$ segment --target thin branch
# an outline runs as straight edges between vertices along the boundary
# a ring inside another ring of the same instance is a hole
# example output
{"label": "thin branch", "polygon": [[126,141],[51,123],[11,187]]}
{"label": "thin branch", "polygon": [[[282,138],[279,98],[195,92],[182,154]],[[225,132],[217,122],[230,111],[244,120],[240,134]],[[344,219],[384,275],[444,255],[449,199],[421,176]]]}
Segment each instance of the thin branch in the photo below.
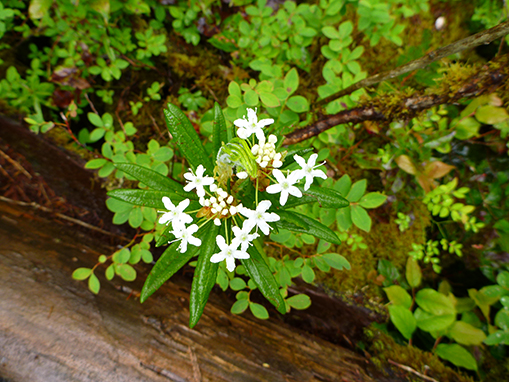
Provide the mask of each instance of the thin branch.
{"label": "thin branch", "polygon": [[[443,92],[445,94],[433,94],[419,93],[415,94],[410,97],[401,99],[400,103],[396,105],[390,105],[392,109],[384,112],[380,111],[374,106],[366,106],[343,111],[337,114],[331,115],[301,129],[295,131],[287,135],[283,143],[285,145],[289,145],[297,143],[315,136],[331,128],[341,124],[350,123],[359,123],[365,121],[375,121],[390,120],[395,116],[399,116],[403,115],[410,116],[415,113],[436,106],[447,103],[455,102],[463,98],[469,98],[478,96],[486,92],[492,92],[498,87],[503,85],[508,76],[504,64],[497,68],[491,69],[485,66],[481,72],[467,79],[463,85],[458,87],[459,89],[455,93]],[[378,100],[377,104],[383,104],[383,96]],[[509,56],[505,55],[501,58],[503,59]]]}
{"label": "thin branch", "polygon": [[425,380],[432,382],[438,382],[436,379],[429,377],[421,373],[420,373],[413,369],[408,366],[403,365],[395,362],[389,359],[388,358],[388,362],[404,370],[414,374]]}
{"label": "thin branch", "polygon": [[0,156],[1,156],[14,166],[16,168],[20,171],[27,177],[32,180],[32,176],[31,175],[24,167],[1,150],[0,151]]}
{"label": "thin branch", "polygon": [[509,34],[509,20],[492,28],[453,43],[433,51],[422,57],[399,67],[393,70],[384,72],[378,74],[360,81],[346,88],[317,102],[316,105],[322,105],[341,97],[349,94],[358,89],[373,85],[385,80],[394,78],[400,75],[414,70],[421,69],[434,62],[448,56],[462,51],[467,49],[471,49],[483,44],[487,44],[499,38]]}
{"label": "thin branch", "polygon": [[96,231],[109,236],[112,236],[126,240],[124,237],[121,237],[112,233],[84,222],[80,220],[58,213],[49,208],[40,205],[34,202],[29,202],[31,203],[26,202],[18,201],[1,196],[0,197],[0,201],[25,207],[31,207],[45,212],[54,214],[57,217],[75,224],[79,225],[88,229]]}

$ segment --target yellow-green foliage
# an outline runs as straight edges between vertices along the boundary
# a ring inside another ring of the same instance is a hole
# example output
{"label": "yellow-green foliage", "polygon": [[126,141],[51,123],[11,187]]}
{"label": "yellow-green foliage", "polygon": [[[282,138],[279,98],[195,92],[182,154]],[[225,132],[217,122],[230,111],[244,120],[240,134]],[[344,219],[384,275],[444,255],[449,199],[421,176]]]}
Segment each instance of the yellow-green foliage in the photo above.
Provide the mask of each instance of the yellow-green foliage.
{"label": "yellow-green foliage", "polygon": [[[367,351],[371,357],[370,359],[374,364],[382,369],[382,365],[388,365],[390,361],[406,366],[420,373],[424,374],[441,382],[473,382],[474,379],[460,372],[448,367],[436,356],[433,353],[424,351],[411,346],[405,346],[397,344],[392,337],[379,331],[377,328],[369,327],[365,332],[368,342]],[[424,381],[419,377],[393,364],[392,372],[411,381]]]}

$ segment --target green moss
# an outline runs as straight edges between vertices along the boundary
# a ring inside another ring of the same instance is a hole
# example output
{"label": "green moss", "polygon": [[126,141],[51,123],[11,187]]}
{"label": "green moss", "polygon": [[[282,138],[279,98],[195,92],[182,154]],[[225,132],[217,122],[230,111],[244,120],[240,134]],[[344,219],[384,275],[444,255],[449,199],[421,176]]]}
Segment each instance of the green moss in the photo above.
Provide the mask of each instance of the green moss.
{"label": "green moss", "polygon": [[369,211],[374,224],[369,234],[353,226],[348,233],[361,236],[368,247],[364,250],[360,249],[353,250],[345,242],[335,248],[338,253],[346,257],[352,266],[350,271],[331,271],[327,273],[317,272],[317,281],[332,290],[350,294],[361,290],[366,297],[378,300],[385,296],[380,288],[382,280],[378,277],[377,268],[379,259],[385,259],[390,261],[404,274],[405,266],[412,243],[425,243],[425,232],[430,223],[429,211],[420,201],[413,199],[407,199],[403,196],[398,201],[407,208],[401,212],[414,214],[414,218],[412,226],[404,232],[400,232],[398,226],[395,222],[397,211],[395,204],[389,212],[381,208]]}
{"label": "green moss", "polygon": [[[391,374],[395,374],[412,381],[422,381],[422,379],[415,374],[408,371],[402,367],[409,367],[419,373],[424,374],[441,382],[474,382],[473,378],[460,371],[456,371],[446,365],[436,356],[433,353],[424,351],[411,346],[405,346],[397,344],[392,337],[371,326],[365,330],[367,341],[367,351],[371,357],[370,359],[374,364],[380,368],[380,365],[391,365]],[[401,368],[393,363],[401,364]]]}

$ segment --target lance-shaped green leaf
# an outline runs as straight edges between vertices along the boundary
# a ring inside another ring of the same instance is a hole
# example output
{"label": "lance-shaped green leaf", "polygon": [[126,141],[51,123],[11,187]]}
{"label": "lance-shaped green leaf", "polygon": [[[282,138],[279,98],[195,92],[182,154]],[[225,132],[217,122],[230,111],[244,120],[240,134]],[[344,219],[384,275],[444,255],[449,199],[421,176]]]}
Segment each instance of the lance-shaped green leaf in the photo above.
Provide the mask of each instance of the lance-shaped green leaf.
{"label": "lance-shaped green leaf", "polygon": [[156,263],[146,280],[141,292],[140,301],[142,303],[159,288],[174,274],[184,266],[191,258],[197,254],[200,248],[193,246],[188,246],[188,250],[184,253],[182,253],[177,249],[180,244],[179,242],[174,242],[164,251],[160,258]]}
{"label": "lance-shaped green leaf", "polygon": [[241,261],[251,279],[253,280],[258,288],[269,302],[273,304],[280,313],[285,314],[286,312],[286,305],[280,293],[279,286],[268,266],[264,258],[263,250],[258,249],[256,240],[254,245],[253,245],[248,248],[248,252],[250,255],[250,259],[242,259]]}
{"label": "lance-shaped green leaf", "polygon": [[155,245],[155,247],[159,247],[165,244],[166,244],[174,238],[174,236],[172,233],[173,227],[170,225],[168,225],[162,233],[161,235],[158,239]]}
{"label": "lance-shaped green leaf", "polygon": [[[280,216],[281,220],[275,223],[276,227],[289,229],[295,232],[305,233],[310,234],[316,237],[324,240],[331,243],[337,244],[341,244],[340,240],[335,233],[331,229],[319,222],[314,219],[308,217],[308,216],[293,212],[281,210],[278,210],[277,213]],[[291,223],[295,225],[294,229],[279,225],[281,221],[286,221]],[[307,225],[309,228],[302,228],[298,226]],[[300,222],[298,225],[296,222]]]}
{"label": "lance-shaped green leaf", "polygon": [[336,208],[336,209],[348,207],[350,204],[350,202],[342,196],[339,192],[332,189],[318,187],[318,186],[311,185],[311,186],[306,192],[302,186],[297,186],[301,191],[303,195],[302,198],[290,197],[288,201],[284,207],[285,209],[308,203],[319,202],[321,207],[328,208]]}
{"label": "lance-shaped green leaf", "polygon": [[306,154],[310,152],[313,152],[315,150],[312,148],[299,148],[297,149],[291,149],[287,151],[285,158],[283,163],[284,163],[281,169],[284,169],[295,163],[294,155],[298,155],[302,157]]}
{"label": "lance-shaped green leaf", "polygon": [[157,172],[139,165],[127,163],[117,163],[114,164],[116,168],[133,177],[153,190],[164,191],[170,191],[191,199],[198,199],[197,195],[193,193],[184,192],[183,187],[180,183]]}
{"label": "lance-shaped green leaf", "polygon": [[209,223],[203,227],[205,232],[203,237],[201,237],[202,243],[200,253],[194,275],[190,296],[190,319],[189,324],[192,329],[197,324],[202,314],[212,288],[216,282],[218,263],[212,263],[210,260],[213,254],[217,252],[216,236],[219,234],[219,227]]}
{"label": "lance-shaped green leaf", "polygon": [[195,170],[201,164],[205,167],[210,175],[212,175],[214,167],[211,160],[207,154],[203,145],[197,133],[186,115],[176,106],[170,103],[169,102],[168,107],[169,108],[164,110],[165,117],[168,129],[179,149],[186,159],[193,170]]}
{"label": "lance-shaped green leaf", "polygon": [[113,198],[135,205],[140,206],[151,207],[166,210],[161,198],[165,196],[170,198],[174,204],[181,201],[186,197],[167,191],[145,190],[127,189],[120,189],[116,190],[108,191],[107,195]]}
{"label": "lance-shaped green leaf", "polygon": [[233,137],[233,131],[231,127],[227,128],[224,116],[220,106],[216,101],[214,107],[214,121],[212,138],[213,142],[213,158],[217,157],[217,154],[223,143],[225,144],[229,142]]}

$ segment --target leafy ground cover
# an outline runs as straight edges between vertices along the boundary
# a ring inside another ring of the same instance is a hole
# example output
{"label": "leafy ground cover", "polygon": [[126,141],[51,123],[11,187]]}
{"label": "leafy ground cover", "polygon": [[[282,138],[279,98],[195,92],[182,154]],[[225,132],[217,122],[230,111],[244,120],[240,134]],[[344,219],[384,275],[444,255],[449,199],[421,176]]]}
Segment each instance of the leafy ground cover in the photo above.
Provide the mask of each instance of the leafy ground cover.
{"label": "leafy ground cover", "polygon": [[[134,281],[139,262],[163,264],[169,258],[154,259],[152,249],[172,239],[160,220],[163,207],[160,183],[186,185],[184,175],[202,163],[214,177],[213,154],[237,134],[234,122],[248,115],[248,109],[257,109],[259,119],[274,120],[264,131],[278,137],[277,150],[291,162],[296,152],[307,158],[316,151],[315,164],[325,162],[326,179],[314,179],[315,183],[344,199],[341,208],[312,193],[305,204],[288,201],[287,225],[277,224],[257,250],[272,288],[278,291],[279,310],[306,309],[313,302],[305,295],[288,296],[288,289],[297,277],[353,300],[361,293],[365,305],[387,313],[387,323],[369,329],[365,342],[357,345],[376,359],[389,358],[422,374],[426,365],[432,365],[430,374],[439,380],[503,380],[509,366],[506,353],[509,342],[509,220],[508,161],[509,104],[507,35],[486,45],[459,52],[410,72],[339,97],[333,95],[359,81],[407,63],[441,47],[504,22],[508,11],[504,1],[480,0],[467,4],[452,0],[350,0],[324,0],[297,3],[235,0],[228,4],[216,1],[99,0],[77,4],[62,0],[4,1],[0,8],[0,103],[5,114],[21,114],[33,133],[45,133],[88,160],[86,167],[95,170],[109,191],[131,188],[148,198],[154,186],[161,194],[151,202],[124,197],[110,198],[107,203],[116,224],[128,224],[138,232],[129,244],[112,254],[101,255],[94,269],[78,269],[73,277],[87,281],[91,291],[99,294],[101,277]],[[231,313],[241,314],[248,309],[261,320],[275,313],[250,299],[264,284],[244,263],[231,272],[222,261],[209,285],[238,293]],[[166,133],[167,104],[187,130],[188,141],[200,147],[199,158],[189,154],[177,126]],[[296,224],[295,213],[320,223],[319,229]],[[151,184],[145,175],[149,170],[167,181]],[[334,122],[338,116],[352,116],[348,122]],[[220,252],[211,238],[209,253]],[[201,270],[202,260],[188,259]],[[243,192],[242,199],[252,195],[254,188]],[[438,359],[459,372],[444,368]]]}

